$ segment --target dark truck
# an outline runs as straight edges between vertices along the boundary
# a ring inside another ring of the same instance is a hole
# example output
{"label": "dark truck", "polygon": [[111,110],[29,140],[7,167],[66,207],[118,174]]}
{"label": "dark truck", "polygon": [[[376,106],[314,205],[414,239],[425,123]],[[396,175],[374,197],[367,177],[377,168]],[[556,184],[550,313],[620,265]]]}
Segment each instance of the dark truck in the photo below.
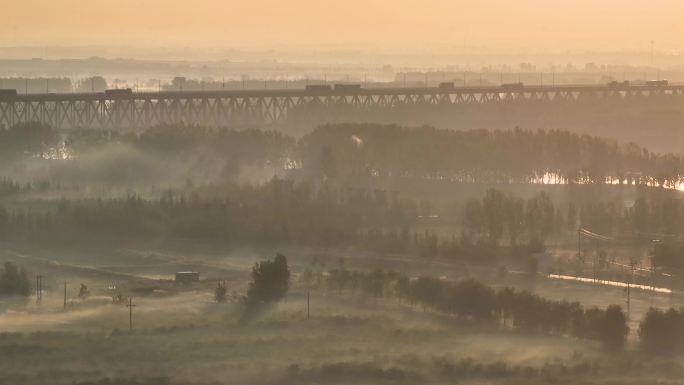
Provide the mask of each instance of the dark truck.
{"label": "dark truck", "polygon": [[112,97],[128,97],[132,96],[133,93],[131,88],[126,88],[124,89],[109,89],[105,90],[105,96]]}
{"label": "dark truck", "polygon": [[515,89],[524,88],[524,83],[520,82],[516,82],[518,83],[505,83],[500,86],[503,89]]}
{"label": "dark truck", "polygon": [[626,80],[621,82],[615,81],[608,82],[607,85],[611,87],[624,86],[628,86],[630,85],[630,81]]}
{"label": "dark truck", "polygon": [[359,84],[335,84],[334,87],[335,90],[351,90],[351,91],[355,90],[359,90],[361,89],[361,85]]}
{"label": "dark truck", "polygon": [[5,100],[14,99],[17,95],[17,90],[15,89],[0,89],[0,100]]}
{"label": "dark truck", "polygon": [[319,92],[324,91],[331,91],[332,89],[333,88],[329,85],[307,85],[305,89],[307,90],[305,91],[315,91]]}

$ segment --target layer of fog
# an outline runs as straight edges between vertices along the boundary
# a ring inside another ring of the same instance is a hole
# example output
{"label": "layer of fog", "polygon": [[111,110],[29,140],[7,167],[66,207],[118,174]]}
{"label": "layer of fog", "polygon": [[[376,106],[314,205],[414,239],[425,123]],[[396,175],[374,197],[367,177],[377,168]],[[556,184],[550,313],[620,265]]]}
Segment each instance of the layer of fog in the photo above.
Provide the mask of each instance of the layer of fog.
{"label": "layer of fog", "polygon": [[268,181],[277,176],[282,176],[285,171],[281,165],[269,164],[239,164],[225,157],[202,148],[197,148],[180,156],[162,156],[145,152],[132,146],[122,143],[112,142],[92,149],[75,156],[68,156],[63,159],[43,159],[39,158],[25,159],[12,163],[0,165],[0,175],[21,184],[48,181],[58,190],[48,194],[39,194],[44,198],[48,198],[55,193],[59,196],[77,196],[99,198],[122,196],[133,192],[150,196],[156,196],[167,190],[206,184],[239,183],[257,184]]}

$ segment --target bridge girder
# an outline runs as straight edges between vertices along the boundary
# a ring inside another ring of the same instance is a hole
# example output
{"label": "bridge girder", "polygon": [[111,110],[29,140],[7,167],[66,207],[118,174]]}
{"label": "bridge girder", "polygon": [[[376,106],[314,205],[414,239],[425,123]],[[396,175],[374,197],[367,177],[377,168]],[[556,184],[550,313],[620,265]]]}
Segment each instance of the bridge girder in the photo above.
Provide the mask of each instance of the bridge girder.
{"label": "bridge girder", "polygon": [[272,125],[285,121],[293,110],[302,107],[350,108],[367,109],[391,109],[406,106],[433,106],[484,105],[496,103],[593,103],[600,101],[664,100],[674,98],[684,100],[684,86],[652,87],[563,87],[503,89],[498,87],[444,90],[432,88],[408,89],[361,89],[355,92],[316,92],[275,90],[271,92],[214,92],[134,93],[129,97],[108,98],[103,94],[23,95],[10,99],[0,99],[0,128],[28,122],[41,122],[59,129],[83,128],[104,129],[141,129],[165,123],[181,123],[214,126],[236,127],[262,125]]}

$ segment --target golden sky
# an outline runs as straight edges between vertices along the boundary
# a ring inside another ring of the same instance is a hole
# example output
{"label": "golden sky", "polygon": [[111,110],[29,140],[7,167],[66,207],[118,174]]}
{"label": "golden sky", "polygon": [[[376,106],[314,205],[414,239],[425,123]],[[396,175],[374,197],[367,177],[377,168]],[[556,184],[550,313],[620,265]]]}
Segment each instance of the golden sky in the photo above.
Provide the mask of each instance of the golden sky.
{"label": "golden sky", "polygon": [[106,0],[0,0],[0,46],[38,45],[129,45],[178,47],[267,48],[305,47],[319,49],[334,48],[431,49],[466,45],[485,46],[495,49],[522,49],[535,51],[594,50],[647,50],[652,39],[659,50],[684,50],[684,0],[350,0]]}

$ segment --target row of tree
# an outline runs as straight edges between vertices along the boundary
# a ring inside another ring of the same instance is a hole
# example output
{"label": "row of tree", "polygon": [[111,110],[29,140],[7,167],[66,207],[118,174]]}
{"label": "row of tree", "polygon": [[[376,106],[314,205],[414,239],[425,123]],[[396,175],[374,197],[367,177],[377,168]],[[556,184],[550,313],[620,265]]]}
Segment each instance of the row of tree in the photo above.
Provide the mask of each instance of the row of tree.
{"label": "row of tree", "polygon": [[370,175],[386,177],[406,177],[441,180],[465,183],[578,183],[602,184],[606,183],[641,184],[674,187],[684,179],[684,158],[675,154],[657,155],[633,143],[621,145],[614,141],[598,137],[553,130],[472,130],[460,131],[436,129],[430,127],[408,128],[391,125],[361,124],[325,125],[299,140],[298,151],[305,167],[318,167],[323,159],[334,159],[334,167],[330,168],[329,175],[356,177]]}
{"label": "row of tree", "polygon": [[684,179],[684,158],[678,155],[653,153],[635,144],[621,145],[614,141],[593,136],[576,134],[567,131],[521,130],[472,130],[460,131],[435,129],[430,127],[408,128],[391,125],[351,124],[322,126],[298,140],[272,131],[250,130],[241,131],[182,125],[161,125],[139,134],[85,129],[67,133],[64,141],[49,127],[36,123],[29,123],[0,130],[0,152],[5,156],[21,154],[43,154],[58,146],[69,154],[79,154],[113,142],[130,144],[145,151],[177,158],[199,150],[230,159],[239,164],[268,163],[286,169],[303,168],[308,176],[323,176],[329,178],[414,178],[465,183],[495,183],[634,184],[654,186],[677,187]]}
{"label": "row of tree", "polygon": [[600,341],[609,349],[623,349],[629,330],[626,316],[619,305],[612,305],[604,309],[594,307],[585,308],[577,302],[557,301],[546,299],[526,291],[518,291],[511,288],[496,290],[473,279],[466,279],[454,282],[426,277],[411,278],[396,273],[379,270],[367,273],[342,269],[335,269],[318,276],[309,270],[305,271],[302,277],[305,284],[319,284],[333,291],[355,291],[378,297],[386,296],[398,298],[416,306],[479,321],[498,321],[509,327],[526,332],[559,334]]}
{"label": "row of tree", "polygon": [[546,239],[553,231],[555,227],[555,210],[554,205],[549,195],[543,192],[525,201],[518,197],[507,195],[495,189],[489,189],[481,200],[472,200],[466,203],[464,214],[464,227],[467,233],[476,237],[485,234],[493,244],[497,244],[505,232],[508,236],[509,245],[517,245],[521,238],[525,238],[531,243],[543,244]]}
{"label": "row of tree", "polygon": [[86,235],[117,238],[144,237],[162,238],[167,237],[241,243],[256,242],[311,244],[337,244],[353,242],[358,239],[361,227],[368,226],[380,228],[410,226],[416,217],[416,204],[398,199],[386,201],[383,194],[360,194],[355,191],[340,191],[323,186],[315,190],[308,183],[296,183],[291,180],[274,179],[265,184],[208,186],[190,191],[170,191],[159,198],[144,198],[134,195],[123,198],[101,199],[62,199],[37,206],[17,205],[7,209],[0,208],[0,238],[63,239],[82,238]]}
{"label": "row of tree", "polygon": [[[274,179],[266,183],[254,185],[209,185],[181,190],[168,190],[158,198],[133,195],[123,198],[93,199],[63,199],[30,204],[0,206],[0,238],[65,239],[82,233],[115,238],[127,237],[186,238],[238,243],[260,242],[323,245],[351,244],[367,250],[432,257],[478,260],[494,260],[506,255],[522,256],[542,250],[549,237],[575,241],[579,226],[611,238],[613,243],[653,245],[652,239],[660,239],[654,250],[654,262],[659,267],[684,268],[680,238],[676,234],[684,232],[684,206],[674,194],[646,194],[631,206],[616,201],[556,204],[545,192],[526,199],[489,189],[481,199],[468,201],[459,215],[440,222],[439,232],[421,219],[431,212],[428,206],[384,190],[344,189],[325,183],[315,187],[311,183]],[[48,187],[2,181],[0,191],[39,191]]]}

